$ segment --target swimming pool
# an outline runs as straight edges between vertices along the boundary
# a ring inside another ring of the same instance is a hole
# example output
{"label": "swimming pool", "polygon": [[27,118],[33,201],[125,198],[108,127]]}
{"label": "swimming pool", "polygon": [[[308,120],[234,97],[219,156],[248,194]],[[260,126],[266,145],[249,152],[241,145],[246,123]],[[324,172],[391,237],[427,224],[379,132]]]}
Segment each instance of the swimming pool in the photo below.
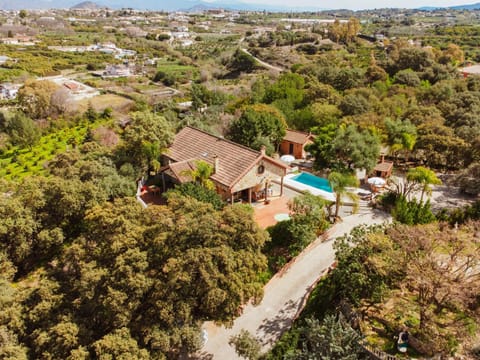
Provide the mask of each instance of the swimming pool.
{"label": "swimming pool", "polygon": [[303,173],[303,172],[299,174],[288,174],[284,179],[284,185],[296,191],[301,192],[307,191],[314,195],[320,196],[325,199],[333,202],[337,200],[329,184],[327,179],[321,178],[308,173]]}
{"label": "swimming pool", "polygon": [[314,175],[307,173],[303,172],[291,178],[293,180],[309,186],[328,192],[333,193],[333,192],[331,188],[327,179],[318,177]]}

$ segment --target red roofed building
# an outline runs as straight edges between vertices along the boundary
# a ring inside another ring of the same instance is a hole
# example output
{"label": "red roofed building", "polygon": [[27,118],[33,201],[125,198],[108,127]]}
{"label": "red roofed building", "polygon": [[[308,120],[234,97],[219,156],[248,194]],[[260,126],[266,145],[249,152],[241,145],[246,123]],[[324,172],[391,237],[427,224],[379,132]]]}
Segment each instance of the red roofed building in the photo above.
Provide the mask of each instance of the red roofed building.
{"label": "red roofed building", "polygon": [[293,155],[297,159],[304,159],[307,157],[307,153],[305,150],[306,145],[313,143],[314,137],[312,134],[304,132],[293,130],[286,130],[286,134],[280,145],[280,152],[284,155]]}
{"label": "red roofed building", "polygon": [[79,84],[74,82],[65,82],[63,85],[68,89],[72,91],[78,91],[80,88]]}
{"label": "red roofed building", "polygon": [[385,161],[383,153],[381,157],[381,162],[377,164],[373,170],[373,172],[374,176],[378,177],[387,178],[391,176],[392,175],[393,167],[393,162]]}
{"label": "red roofed building", "polygon": [[166,183],[178,184],[191,181],[187,171],[195,169],[196,162],[203,161],[211,165],[214,171],[210,178],[214,182],[217,191],[224,199],[233,201],[240,198],[250,202],[259,197],[259,193],[265,190],[269,183],[273,180],[279,180],[281,185],[281,196],[283,192],[283,178],[286,174],[287,166],[280,162],[266,155],[264,150],[257,151],[225,139],[192,127],[185,127],[175,137],[174,141],[164,156],[167,165],[161,170],[165,189]]}

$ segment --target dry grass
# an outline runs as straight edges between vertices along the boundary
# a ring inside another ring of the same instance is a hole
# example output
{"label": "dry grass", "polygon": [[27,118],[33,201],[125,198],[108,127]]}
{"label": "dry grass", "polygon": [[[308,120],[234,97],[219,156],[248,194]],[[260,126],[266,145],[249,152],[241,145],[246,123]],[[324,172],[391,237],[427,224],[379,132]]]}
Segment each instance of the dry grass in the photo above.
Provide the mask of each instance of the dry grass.
{"label": "dry grass", "polygon": [[77,103],[77,108],[79,112],[83,112],[87,110],[90,103],[96,111],[100,112],[109,107],[110,108],[117,112],[128,112],[129,108],[135,103],[131,100],[117,95],[111,94],[103,94],[90,99],[86,99],[81,101]]}

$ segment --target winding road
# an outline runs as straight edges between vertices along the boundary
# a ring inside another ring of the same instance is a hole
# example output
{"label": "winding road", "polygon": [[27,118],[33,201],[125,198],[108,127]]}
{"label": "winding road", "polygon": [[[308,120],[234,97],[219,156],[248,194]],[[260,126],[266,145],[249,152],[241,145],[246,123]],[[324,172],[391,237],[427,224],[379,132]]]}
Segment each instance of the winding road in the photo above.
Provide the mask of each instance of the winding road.
{"label": "winding road", "polygon": [[235,320],[231,329],[223,326],[218,326],[211,322],[204,323],[203,328],[208,333],[208,340],[200,351],[194,357],[198,359],[241,359],[235,352],[234,348],[228,344],[230,337],[236,335],[243,329],[247,330],[256,337],[261,344],[263,352],[268,351],[280,337],[282,333],[288,329],[304,305],[311,291],[317,282],[326,272],[335,259],[333,247],[333,240],[338,237],[350,232],[355,226],[362,224],[378,224],[390,221],[390,217],[386,213],[367,210],[368,212],[343,217],[343,222],[335,225],[327,233],[326,237],[320,237],[268,282],[264,289],[264,296],[262,302],[256,306],[249,304],[245,307],[242,315]]}

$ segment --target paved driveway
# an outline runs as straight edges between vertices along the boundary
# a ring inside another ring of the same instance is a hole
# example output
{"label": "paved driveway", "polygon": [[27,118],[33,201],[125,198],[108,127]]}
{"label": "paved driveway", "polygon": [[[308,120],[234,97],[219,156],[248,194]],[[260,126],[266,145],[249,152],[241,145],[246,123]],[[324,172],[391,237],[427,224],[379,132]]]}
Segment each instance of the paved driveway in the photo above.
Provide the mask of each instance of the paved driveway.
{"label": "paved driveway", "polygon": [[327,240],[318,239],[307,248],[289,265],[271,279],[264,289],[264,297],[261,303],[256,306],[250,304],[245,307],[242,315],[235,320],[232,327],[217,326],[211,322],[206,322],[202,327],[208,332],[208,341],[198,353],[196,358],[227,360],[239,359],[234,350],[228,343],[230,336],[238,334],[243,328],[255,335],[262,345],[262,351],[269,350],[283,332],[289,328],[308,295],[312,287],[334,261],[334,251],[332,247],[334,239],[347,233],[354,227],[361,224],[377,224],[391,220],[386,213],[369,211],[369,212],[345,217],[342,222],[329,229]]}

